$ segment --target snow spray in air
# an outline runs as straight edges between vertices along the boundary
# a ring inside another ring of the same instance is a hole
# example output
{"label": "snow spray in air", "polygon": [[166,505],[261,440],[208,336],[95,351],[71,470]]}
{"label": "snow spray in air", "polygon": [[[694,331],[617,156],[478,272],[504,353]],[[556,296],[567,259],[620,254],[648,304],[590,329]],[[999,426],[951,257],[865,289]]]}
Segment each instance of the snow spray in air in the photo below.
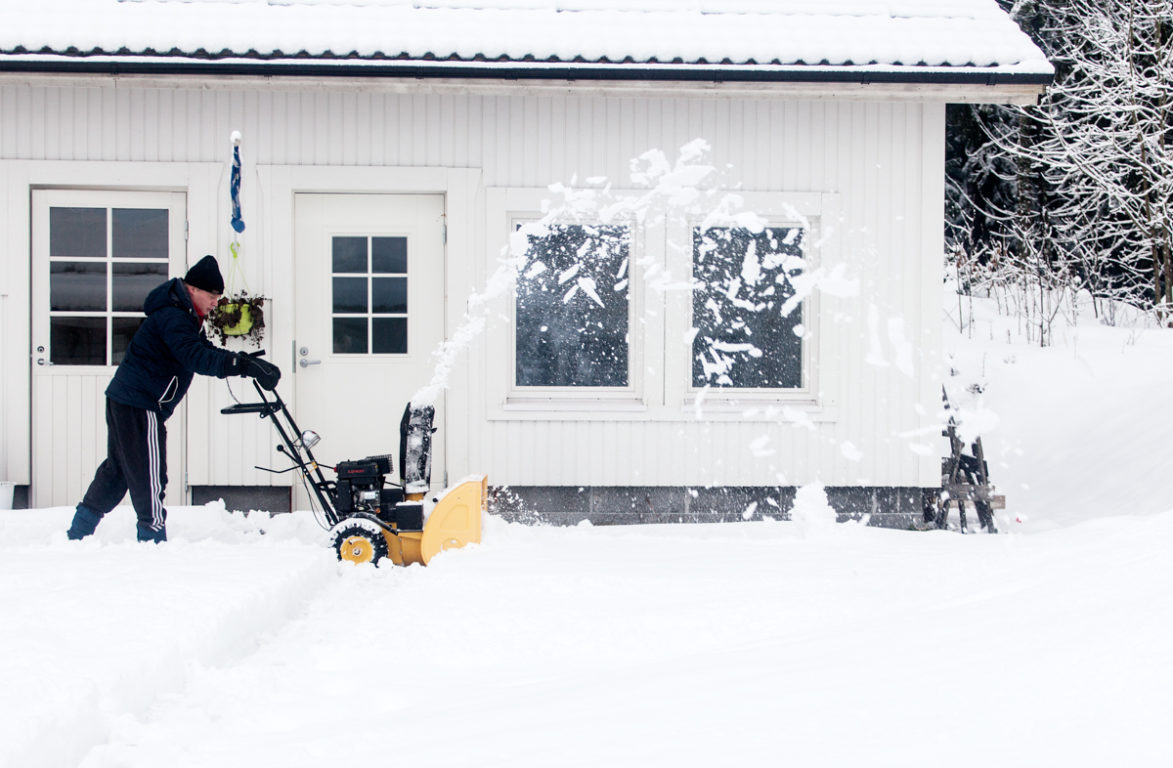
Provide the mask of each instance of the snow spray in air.
{"label": "snow spray in air", "polygon": [[[665,223],[697,223],[697,232],[706,233],[732,227],[758,237],[767,231],[766,219],[745,207],[743,196],[721,188],[721,175],[709,161],[710,145],[701,138],[683,145],[673,163],[662,150],[651,149],[630,161],[630,188],[616,191],[606,177],[592,177],[579,186],[576,179],[548,187],[552,198],[543,202],[541,217],[518,225],[501,251],[497,266],[482,289],[469,296],[463,321],[433,353],[434,367],[430,381],[412,396],[413,405],[432,404],[447,385],[458,356],[484,332],[495,303],[513,290],[548,296],[553,289],[561,292],[561,304],[604,308],[618,296],[626,306],[626,292],[633,267],[639,269],[645,284],[657,291],[692,290],[705,275],[674,275],[657,258],[642,251],[633,260],[628,241],[633,224],[646,228]],[[817,287],[841,295],[854,295],[858,284],[844,278],[843,264],[829,274],[821,269],[809,270],[800,250],[815,244],[794,242],[778,243],[773,250],[750,247],[737,275],[721,275],[722,285],[707,284],[719,294],[735,298],[740,286],[760,281],[766,273],[788,288],[779,310],[787,316]],[[698,327],[689,330],[687,341],[698,349],[699,367],[707,386],[728,384],[730,373],[739,362],[762,357],[762,351],[746,338],[731,339],[719,333],[707,333],[697,343]],[[572,224],[584,228],[578,242],[552,267],[532,244],[541,238],[563,233]],[[783,205],[782,214],[798,226],[791,232],[811,231],[809,220],[792,206]],[[698,418],[704,397],[697,397]],[[803,333],[801,323],[795,323],[796,333]],[[829,228],[824,226],[821,236],[827,238]],[[699,247],[712,249],[707,240]]]}

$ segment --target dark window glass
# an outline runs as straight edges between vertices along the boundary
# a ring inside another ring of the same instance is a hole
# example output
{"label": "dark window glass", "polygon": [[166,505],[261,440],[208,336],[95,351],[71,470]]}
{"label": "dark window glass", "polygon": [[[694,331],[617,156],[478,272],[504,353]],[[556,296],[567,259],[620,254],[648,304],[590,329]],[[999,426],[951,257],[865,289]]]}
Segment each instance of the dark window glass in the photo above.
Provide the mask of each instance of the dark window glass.
{"label": "dark window glass", "polygon": [[[51,363],[63,365],[116,365],[123,360],[131,338],[144,319],[140,315],[147,293],[167,279],[169,266],[169,211],[164,208],[121,208],[49,207],[49,296]],[[133,317],[113,317],[112,313],[135,313]],[[100,317],[75,315],[82,313],[101,313]]]}
{"label": "dark window glass", "polygon": [[333,318],[333,351],[337,354],[366,354],[368,350],[368,321],[366,317],[360,318]]}
{"label": "dark window glass", "polygon": [[332,237],[332,271],[336,273],[367,273],[368,269],[367,254],[367,237]]}
{"label": "dark window glass", "polygon": [[333,282],[333,313],[364,313],[368,312],[367,293],[367,278],[350,278],[334,277]]}
{"label": "dark window glass", "polygon": [[50,218],[50,256],[69,258],[104,258],[107,252],[106,233],[106,208],[51,207],[49,212]]}
{"label": "dark window glass", "polygon": [[569,225],[551,227],[546,235],[530,237],[526,265],[517,283],[516,308],[516,382],[518,386],[605,387],[627,386],[628,380],[628,341],[629,321],[627,273],[630,248],[628,227]]}
{"label": "dark window glass", "polygon": [[146,317],[129,318],[117,317],[112,319],[112,337],[111,364],[116,365],[122,362],[131,339],[135,333],[144,321]]}
{"label": "dark window glass", "polygon": [[400,317],[384,318],[377,317],[372,320],[373,327],[372,352],[378,354],[407,354],[407,318]]}
{"label": "dark window glass", "polygon": [[372,237],[372,272],[378,274],[407,274],[407,237]]}
{"label": "dark window glass", "polygon": [[756,388],[797,388],[802,386],[801,340],[795,331],[802,321],[802,304],[786,305],[795,294],[789,278],[802,272],[803,231],[798,228],[768,228],[756,234],[742,228],[711,228],[703,231],[698,228],[693,232],[693,325],[698,329],[693,344],[692,385],[697,387]]}
{"label": "dark window glass", "polygon": [[106,365],[106,319],[101,317],[51,317],[50,325],[51,362],[56,365]]}
{"label": "dark window glass", "polygon": [[55,261],[50,263],[50,310],[55,311],[106,311],[106,264],[102,262]]}
{"label": "dark window glass", "polygon": [[112,212],[112,256],[116,258],[136,258],[166,260],[168,256],[168,209],[123,209],[115,208]]}
{"label": "dark window glass", "polygon": [[394,278],[372,278],[372,311],[376,313],[407,313],[407,280],[404,276]]}
{"label": "dark window glass", "polygon": [[[341,354],[404,354],[407,350],[407,317],[378,317],[389,314],[407,314],[407,237],[359,237],[332,238],[332,265],[335,275],[332,279],[332,301],[334,352]],[[364,317],[342,317],[338,315],[364,315]],[[367,250],[369,244],[370,262],[368,270]]]}
{"label": "dark window glass", "polygon": [[139,262],[141,263],[113,263],[112,268],[112,310],[117,311],[142,311],[145,298],[150,291],[166,280],[168,272],[168,264],[162,263]]}

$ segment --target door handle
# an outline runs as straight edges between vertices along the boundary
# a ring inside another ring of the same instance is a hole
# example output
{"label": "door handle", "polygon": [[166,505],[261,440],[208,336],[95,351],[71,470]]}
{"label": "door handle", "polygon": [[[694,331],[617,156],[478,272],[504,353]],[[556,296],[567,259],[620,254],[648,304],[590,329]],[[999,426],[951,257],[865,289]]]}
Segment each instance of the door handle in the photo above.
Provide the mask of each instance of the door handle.
{"label": "door handle", "polygon": [[309,352],[309,348],[306,346],[302,346],[296,350],[301,357],[298,364],[303,369],[313,365],[321,364],[321,360],[310,360],[306,358]]}

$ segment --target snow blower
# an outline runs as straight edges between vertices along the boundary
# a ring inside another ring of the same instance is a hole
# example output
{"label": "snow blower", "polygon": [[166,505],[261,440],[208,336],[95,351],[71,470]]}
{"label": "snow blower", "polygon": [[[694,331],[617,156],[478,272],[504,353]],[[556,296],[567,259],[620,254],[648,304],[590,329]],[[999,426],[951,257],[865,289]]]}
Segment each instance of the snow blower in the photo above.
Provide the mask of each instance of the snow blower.
{"label": "snow blower", "polygon": [[[310,494],[311,506],[318,503],[339,560],[355,563],[376,563],[386,557],[398,565],[427,564],[438,552],[480,542],[483,515],[487,505],[487,477],[473,474],[438,494],[430,494],[431,455],[434,409],[430,405],[406,407],[400,425],[400,448],[401,486],[389,481],[393,458],[386,454],[339,462],[332,467],[318,463],[311,450],[321,438],[311,430],[301,431],[276,390],[268,394],[254,381],[261,402],[235,404],[220,410],[225,414],[255,414],[271,420],[282,440],[276,449],[290,458],[295,466],[280,470],[255,467],[275,474],[297,471]],[[336,473],[334,479],[326,478],[323,467]]]}

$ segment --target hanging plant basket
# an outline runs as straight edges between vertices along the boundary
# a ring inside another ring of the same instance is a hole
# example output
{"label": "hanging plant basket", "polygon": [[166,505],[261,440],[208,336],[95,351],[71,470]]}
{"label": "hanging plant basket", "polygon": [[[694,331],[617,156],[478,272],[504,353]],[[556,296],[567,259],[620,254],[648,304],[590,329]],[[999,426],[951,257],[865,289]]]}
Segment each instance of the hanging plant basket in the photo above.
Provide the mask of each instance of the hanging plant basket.
{"label": "hanging plant basket", "polygon": [[229,338],[237,338],[258,347],[263,339],[265,327],[263,305],[266,299],[260,296],[252,296],[243,291],[235,294],[224,296],[208,315],[205,321],[211,336],[221,344],[225,344]]}

